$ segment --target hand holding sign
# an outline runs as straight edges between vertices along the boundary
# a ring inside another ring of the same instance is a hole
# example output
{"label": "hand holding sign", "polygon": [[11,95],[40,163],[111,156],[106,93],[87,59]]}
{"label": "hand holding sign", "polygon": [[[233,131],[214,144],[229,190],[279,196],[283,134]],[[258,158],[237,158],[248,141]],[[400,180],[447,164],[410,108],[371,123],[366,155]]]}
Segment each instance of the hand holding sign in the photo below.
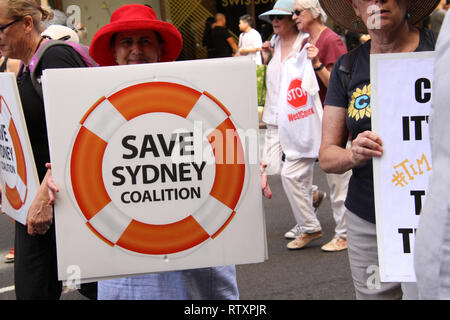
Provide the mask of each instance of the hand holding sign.
{"label": "hand holding sign", "polygon": [[265,164],[261,163],[260,167],[261,175],[261,186],[263,195],[268,199],[271,199],[272,197],[272,192],[269,185],[267,175],[267,173],[265,173],[265,169],[267,166],[267,164]]}
{"label": "hand holding sign", "polygon": [[37,194],[32,203],[28,212],[25,225],[28,227],[28,234],[33,236],[38,235],[42,235],[46,233],[49,229],[53,221],[53,210],[52,205],[49,198],[47,187],[47,182],[51,175],[51,170],[48,170],[46,175],[41,185],[38,190]]}
{"label": "hand holding sign", "polygon": [[352,162],[354,163],[354,167],[362,165],[366,162],[374,157],[381,157],[383,153],[382,141],[379,136],[375,133],[371,131],[365,131],[357,136],[356,140],[353,140],[351,150]]}
{"label": "hand holding sign", "polygon": [[46,168],[49,169],[48,174],[49,172],[49,177],[47,181],[47,185],[49,198],[49,204],[52,205],[53,205],[55,201],[56,195],[59,191],[59,189],[55,183],[53,177],[51,173],[51,163],[46,163]]}

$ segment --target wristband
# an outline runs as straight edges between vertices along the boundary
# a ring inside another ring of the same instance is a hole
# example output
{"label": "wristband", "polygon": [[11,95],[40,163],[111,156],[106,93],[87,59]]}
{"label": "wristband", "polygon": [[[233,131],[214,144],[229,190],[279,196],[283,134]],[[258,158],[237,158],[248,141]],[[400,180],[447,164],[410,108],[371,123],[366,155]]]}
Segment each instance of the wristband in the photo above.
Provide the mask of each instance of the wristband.
{"label": "wristband", "polygon": [[313,69],[315,70],[313,71],[317,71],[315,72],[322,70],[324,68],[324,64],[322,62],[319,67]]}

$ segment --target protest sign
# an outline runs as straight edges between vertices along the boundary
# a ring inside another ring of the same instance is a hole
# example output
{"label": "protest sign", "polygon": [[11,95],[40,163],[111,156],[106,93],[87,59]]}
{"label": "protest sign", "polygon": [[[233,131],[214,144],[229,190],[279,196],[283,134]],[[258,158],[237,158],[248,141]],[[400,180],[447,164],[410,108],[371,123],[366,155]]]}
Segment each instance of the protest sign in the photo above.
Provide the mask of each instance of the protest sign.
{"label": "protest sign", "polygon": [[374,183],[378,248],[381,282],[415,282],[414,263],[413,257],[415,233],[419,221],[421,209],[427,194],[428,182],[432,168],[429,134],[429,119],[431,103],[434,62],[434,52],[422,52],[418,53],[371,55],[372,115],[372,128],[382,139],[384,152],[382,157],[374,160]]}
{"label": "protest sign", "polygon": [[29,208],[35,196],[39,186],[39,182],[24,116],[14,73],[0,73],[0,178],[2,194],[2,210],[12,218],[20,223],[25,224]]}
{"label": "protest sign", "polygon": [[263,262],[266,256],[265,233],[259,175],[257,98],[255,65],[245,59],[222,59],[216,60],[150,64],[146,65],[58,70],[45,70],[43,80],[43,86],[54,179],[61,190],[57,196],[55,210],[59,276],[61,280],[69,279],[73,265],[77,267],[83,280],[164,271],[224,265]]}

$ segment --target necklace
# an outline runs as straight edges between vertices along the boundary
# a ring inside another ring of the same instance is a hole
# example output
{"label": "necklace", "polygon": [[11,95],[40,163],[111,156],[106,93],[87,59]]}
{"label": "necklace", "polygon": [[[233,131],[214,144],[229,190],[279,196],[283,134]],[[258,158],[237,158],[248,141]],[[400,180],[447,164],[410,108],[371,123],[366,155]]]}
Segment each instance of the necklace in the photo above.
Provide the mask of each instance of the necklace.
{"label": "necklace", "polygon": [[320,37],[322,33],[326,28],[327,27],[323,27],[320,31],[315,39],[311,39],[313,38],[311,36],[309,42],[314,45],[316,44]]}
{"label": "necklace", "polygon": [[[38,43],[33,55],[37,52],[40,47],[42,43],[45,39],[44,37],[41,37],[40,41]],[[30,71],[29,66],[28,64],[26,67],[25,65],[25,71],[28,72]]]}
{"label": "necklace", "polygon": [[40,46],[44,40],[46,38],[42,37],[41,38],[34,52],[35,54],[37,52]]}

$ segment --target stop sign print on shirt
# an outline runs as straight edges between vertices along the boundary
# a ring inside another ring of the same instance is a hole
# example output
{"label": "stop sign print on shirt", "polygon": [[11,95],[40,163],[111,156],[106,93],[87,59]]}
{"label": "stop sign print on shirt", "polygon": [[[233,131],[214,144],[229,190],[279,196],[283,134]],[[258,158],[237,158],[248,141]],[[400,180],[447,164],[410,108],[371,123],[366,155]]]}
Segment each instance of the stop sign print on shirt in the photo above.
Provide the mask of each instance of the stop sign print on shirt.
{"label": "stop sign print on shirt", "polygon": [[292,80],[289,86],[287,97],[287,101],[293,108],[298,109],[303,107],[307,105],[308,100],[308,96],[306,91],[302,88],[302,80],[297,78],[293,80]]}

